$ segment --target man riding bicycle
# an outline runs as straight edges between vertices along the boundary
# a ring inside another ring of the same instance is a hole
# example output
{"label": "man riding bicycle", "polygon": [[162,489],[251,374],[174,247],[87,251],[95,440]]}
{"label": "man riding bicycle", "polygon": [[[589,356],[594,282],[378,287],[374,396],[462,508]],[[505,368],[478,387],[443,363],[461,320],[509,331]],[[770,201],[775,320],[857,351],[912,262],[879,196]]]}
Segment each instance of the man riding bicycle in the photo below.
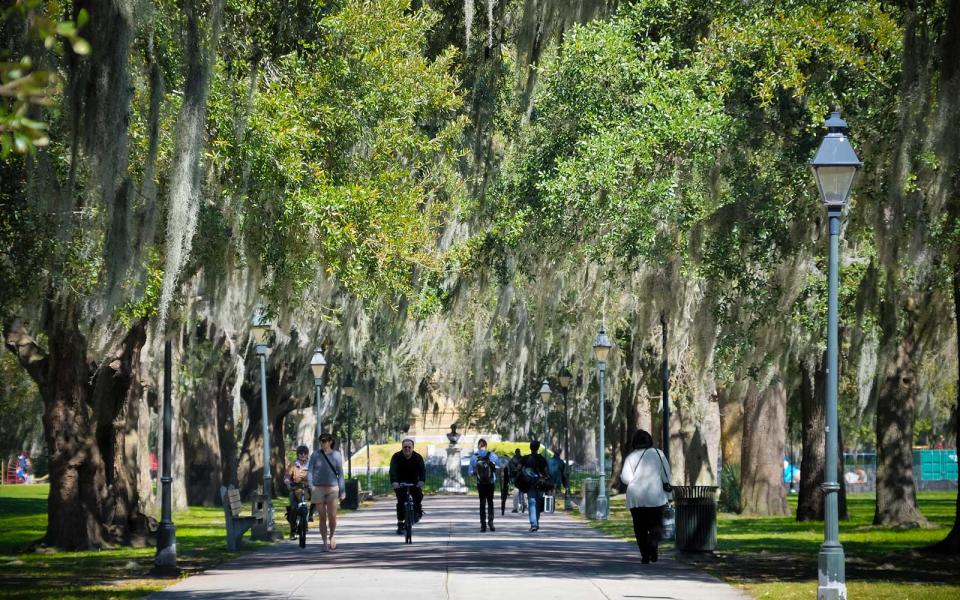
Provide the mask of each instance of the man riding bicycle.
{"label": "man riding bicycle", "polygon": [[309,455],[309,447],[302,445],[297,448],[297,460],[289,466],[285,474],[284,482],[290,491],[289,500],[290,504],[287,510],[287,519],[290,526],[290,540],[295,539],[296,532],[297,507],[299,503],[301,494],[305,494],[309,500],[309,493],[307,468]]}
{"label": "man riding bicycle", "polygon": [[[422,456],[414,451],[414,442],[412,438],[407,438],[402,441],[402,448],[392,456],[390,464],[390,480],[397,498],[396,508],[398,524],[397,529],[397,534],[403,534],[405,531],[404,504],[408,492],[414,500],[415,523],[423,516],[422,504],[423,494],[422,488],[426,477],[425,463]],[[416,485],[415,487],[403,488],[399,485],[403,483]]]}

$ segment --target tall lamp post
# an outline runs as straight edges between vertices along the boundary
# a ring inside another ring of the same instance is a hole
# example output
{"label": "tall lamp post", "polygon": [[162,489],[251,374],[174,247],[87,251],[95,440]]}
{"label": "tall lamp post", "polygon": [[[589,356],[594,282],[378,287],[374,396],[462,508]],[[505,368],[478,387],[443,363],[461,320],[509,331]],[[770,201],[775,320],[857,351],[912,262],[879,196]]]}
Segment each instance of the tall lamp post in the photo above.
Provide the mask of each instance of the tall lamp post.
{"label": "tall lamp post", "polygon": [[314,353],[310,363],[312,373],[314,378],[315,394],[316,432],[314,439],[315,448],[319,448],[319,436],[322,432],[321,413],[321,391],[323,380],[322,378],[327,364],[321,349],[317,348]]}
{"label": "tall lamp post", "polygon": [[662,330],[662,355],[661,376],[662,398],[662,450],[667,463],[669,464],[670,418],[669,393],[669,367],[667,351],[667,323],[665,314],[661,312],[660,319]]}
{"label": "tall lamp post", "polygon": [[161,520],[157,534],[157,548],[155,558],[155,565],[151,573],[157,576],[178,576],[180,571],[177,565],[176,550],[176,528],[171,516],[171,486],[172,482],[171,469],[172,415],[172,359],[171,342],[167,339],[164,346],[163,399],[164,397],[163,413],[161,488]]}
{"label": "tall lamp post", "polygon": [[602,325],[593,345],[597,362],[599,391],[599,488],[597,502],[597,520],[606,520],[608,516],[608,500],[606,491],[605,468],[605,440],[604,435],[605,413],[604,403],[605,385],[605,372],[607,357],[612,346]]}
{"label": "tall lamp post", "polygon": [[264,453],[263,482],[264,506],[266,518],[263,534],[269,537],[273,533],[272,480],[270,464],[270,443],[266,372],[266,356],[268,348],[268,336],[271,325],[264,311],[261,307],[255,314],[251,322],[251,330],[260,364],[260,378],[263,445]]}
{"label": "tall lamp post", "polygon": [[544,409],[544,456],[547,457],[547,447],[549,444],[548,425],[549,403],[552,393],[552,392],[547,379],[544,379],[541,388],[539,389],[539,393]]}
{"label": "tall lamp post", "polygon": [[862,165],[844,132],[847,125],[838,112],[833,112],[824,124],[828,131],[811,163],[821,199],[827,208],[829,224],[828,320],[827,343],[826,445],[826,455],[824,481],[824,541],[818,554],[818,600],[837,600],[846,598],[844,553],[838,537],[838,433],[837,429],[838,415],[837,389],[838,382],[838,265],[840,220],[849,195],[856,172]]}
{"label": "tall lamp post", "polygon": [[352,374],[348,373],[342,384],[342,392],[347,398],[347,449],[348,471],[348,479],[352,479],[352,452],[351,448],[352,430],[352,400],[354,393]]}
{"label": "tall lamp post", "polygon": [[[564,411],[564,439],[563,460],[569,465],[569,457],[568,434],[569,427],[568,412],[568,405],[567,396],[572,377],[569,371],[564,366],[560,372],[558,378],[563,393]],[[572,510],[572,500],[570,499],[569,487],[565,489],[564,498],[564,510],[568,511]]]}

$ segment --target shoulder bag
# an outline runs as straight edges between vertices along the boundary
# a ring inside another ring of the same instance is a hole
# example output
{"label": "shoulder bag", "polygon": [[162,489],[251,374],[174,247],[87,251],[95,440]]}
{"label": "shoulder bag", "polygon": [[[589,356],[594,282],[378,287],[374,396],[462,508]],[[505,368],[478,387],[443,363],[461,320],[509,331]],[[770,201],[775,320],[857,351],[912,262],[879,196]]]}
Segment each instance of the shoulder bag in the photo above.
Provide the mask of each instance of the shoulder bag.
{"label": "shoulder bag", "polygon": [[[673,488],[672,484],[668,481],[664,480],[662,482],[663,491],[667,493],[671,493]],[[660,461],[662,472],[666,478],[666,472],[663,460],[662,454],[657,450],[657,454]]]}

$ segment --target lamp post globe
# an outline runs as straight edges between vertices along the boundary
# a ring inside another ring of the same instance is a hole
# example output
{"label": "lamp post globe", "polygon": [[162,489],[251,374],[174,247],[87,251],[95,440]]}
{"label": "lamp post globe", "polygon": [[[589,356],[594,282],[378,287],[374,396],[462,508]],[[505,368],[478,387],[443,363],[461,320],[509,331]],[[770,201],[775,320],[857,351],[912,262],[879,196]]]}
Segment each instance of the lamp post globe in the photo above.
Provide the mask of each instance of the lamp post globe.
{"label": "lamp post globe", "polygon": [[544,435],[543,439],[544,451],[544,456],[547,456],[547,446],[549,446],[548,419],[549,411],[549,403],[552,393],[552,392],[547,379],[544,379],[542,384],[539,390],[539,394],[543,404],[544,412]]}
{"label": "lamp post globe", "polygon": [[264,527],[260,528],[256,535],[258,539],[272,539],[273,530],[272,479],[270,461],[271,448],[270,437],[270,422],[267,397],[266,358],[268,347],[268,340],[271,324],[263,307],[258,307],[250,323],[251,334],[256,345],[256,351],[260,364],[261,419],[262,423],[263,451],[263,490],[266,518]]}
{"label": "lamp post globe", "polygon": [[601,520],[607,520],[609,508],[606,490],[605,465],[605,438],[604,434],[605,414],[605,376],[606,362],[612,345],[607,336],[605,329],[602,325],[593,344],[595,355],[597,361],[599,396],[599,450],[598,454],[599,474],[599,487],[597,501],[597,509],[596,519]]}
{"label": "lamp post globe", "polygon": [[818,554],[818,600],[846,599],[844,552],[839,540],[838,513],[838,410],[837,399],[838,377],[838,277],[840,219],[847,202],[857,170],[862,166],[845,133],[847,125],[838,112],[833,112],[824,124],[828,131],[810,164],[816,181],[821,199],[828,212],[829,234],[828,309],[827,341],[826,442],[824,483],[824,541]]}
{"label": "lamp post globe", "polygon": [[558,380],[562,389],[568,389],[572,380],[572,376],[565,366],[561,368],[561,369],[558,375]]}
{"label": "lamp post globe", "polygon": [[323,380],[323,376],[327,364],[322,352],[321,348],[317,348],[312,356],[310,365],[314,379],[315,397],[316,434],[314,437],[316,448],[319,448],[319,436],[322,432],[321,411],[321,392]]}
{"label": "lamp post globe", "polygon": [[267,347],[267,340],[271,327],[270,322],[263,307],[258,307],[255,312],[250,323],[250,329],[254,342],[258,349],[262,346]]}

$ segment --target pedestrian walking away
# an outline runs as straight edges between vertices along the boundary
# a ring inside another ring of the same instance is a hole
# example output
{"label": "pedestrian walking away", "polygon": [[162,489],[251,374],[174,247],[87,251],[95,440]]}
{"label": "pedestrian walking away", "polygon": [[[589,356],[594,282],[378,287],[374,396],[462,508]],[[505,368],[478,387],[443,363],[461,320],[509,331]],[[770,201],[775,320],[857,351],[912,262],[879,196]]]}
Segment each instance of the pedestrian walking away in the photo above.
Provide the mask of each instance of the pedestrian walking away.
{"label": "pedestrian walking away", "polygon": [[631,513],[636,541],[641,553],[641,563],[646,564],[658,561],[658,544],[662,536],[662,525],[663,513],[669,501],[668,489],[671,478],[670,465],[660,450],[653,447],[652,435],[644,430],[637,430],[633,435],[631,444],[632,452],[625,458],[620,477],[621,482],[627,484],[626,503]]}
{"label": "pedestrian walking away", "polygon": [[499,460],[496,453],[488,450],[486,440],[482,438],[477,442],[477,451],[471,456],[468,475],[475,475],[477,480],[477,486],[480,503],[480,520],[481,532],[485,532],[489,526],[490,531],[495,531],[494,522],[494,508],[493,499],[496,481],[496,474],[499,464]]}
{"label": "pedestrian walking away", "polygon": [[[422,488],[426,478],[426,470],[424,460],[419,453],[414,452],[414,440],[406,437],[401,443],[401,449],[392,456],[390,463],[390,481],[396,495],[397,534],[405,534],[405,515],[404,504],[407,492],[413,496],[415,516],[414,522],[418,522],[423,514],[422,504],[423,496]],[[405,490],[401,488],[400,483],[415,485]]]}
{"label": "pedestrian walking away", "polygon": [[324,432],[319,437],[320,448],[311,455],[308,465],[308,480],[311,487],[311,498],[319,515],[319,528],[323,543],[323,551],[336,549],[337,543],[335,535],[337,524],[337,509],[338,499],[342,501],[345,497],[345,483],[343,475],[343,458],[340,452],[333,449],[334,441],[332,434]]}
{"label": "pedestrian walking away", "polygon": [[522,467],[516,479],[518,488],[526,492],[527,500],[527,506],[531,533],[539,530],[539,514],[538,510],[544,490],[549,487],[548,465],[546,459],[538,453],[540,446],[539,440],[530,441],[530,449],[531,453],[523,458]]}
{"label": "pedestrian walking away", "polygon": [[509,480],[513,483],[515,490],[513,497],[513,506],[512,513],[523,512],[526,508],[526,497],[524,492],[517,484],[517,479],[519,474],[522,469],[523,457],[519,448],[516,448],[513,455],[508,462],[507,468],[509,476]]}

